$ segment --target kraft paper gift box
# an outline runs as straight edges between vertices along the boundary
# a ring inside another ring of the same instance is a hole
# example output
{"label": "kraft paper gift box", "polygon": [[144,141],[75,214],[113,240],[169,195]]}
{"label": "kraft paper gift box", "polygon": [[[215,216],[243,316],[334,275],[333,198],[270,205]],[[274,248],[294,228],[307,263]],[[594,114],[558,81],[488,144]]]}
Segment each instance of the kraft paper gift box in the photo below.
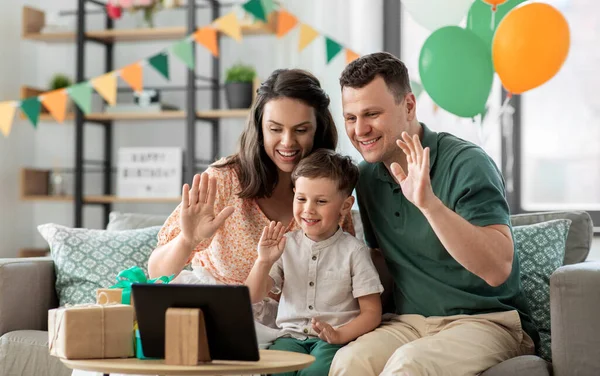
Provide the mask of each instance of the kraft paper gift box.
{"label": "kraft paper gift box", "polygon": [[133,357],[134,353],[133,342],[133,309],[130,305],[116,304],[103,305],[94,304],[88,305],[79,305],[48,310],[49,349],[51,355],[68,359],[85,359],[122,358]]}

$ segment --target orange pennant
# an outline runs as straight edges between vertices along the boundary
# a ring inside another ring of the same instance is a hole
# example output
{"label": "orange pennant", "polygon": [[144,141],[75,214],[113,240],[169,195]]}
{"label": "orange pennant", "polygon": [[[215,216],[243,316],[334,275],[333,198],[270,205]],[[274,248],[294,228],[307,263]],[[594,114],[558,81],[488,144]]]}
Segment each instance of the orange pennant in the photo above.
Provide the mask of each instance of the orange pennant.
{"label": "orange pennant", "polygon": [[346,64],[350,64],[353,61],[360,57],[360,55],[349,49],[346,49]]}
{"label": "orange pennant", "polygon": [[10,133],[15,113],[17,108],[14,102],[4,102],[0,104],[0,130],[6,138]]}
{"label": "orange pennant", "polygon": [[299,47],[299,51],[301,51],[313,41],[319,34],[316,30],[309,26],[305,24],[301,24],[300,34]]}
{"label": "orange pennant", "polygon": [[143,69],[140,63],[134,63],[127,66],[120,71],[121,78],[136,92],[141,92],[143,89]]}
{"label": "orange pennant", "polygon": [[296,17],[292,14],[283,10],[278,10],[277,27],[277,37],[280,38],[287,34],[287,33],[297,25],[298,21]]}
{"label": "orange pennant", "polygon": [[117,77],[111,72],[100,76],[92,80],[91,83],[94,88],[109,104],[113,106],[116,104],[117,94]]}
{"label": "orange pennant", "polygon": [[217,19],[213,23],[218,30],[224,33],[234,39],[238,42],[242,42],[242,34],[241,27],[238,21],[235,11],[228,14]]}
{"label": "orange pennant", "polygon": [[66,117],[68,99],[68,95],[65,89],[59,89],[46,93],[41,96],[41,102],[44,106],[50,113],[55,120],[60,123],[63,123]]}
{"label": "orange pennant", "polygon": [[196,42],[202,45],[210,51],[215,57],[219,57],[219,51],[217,39],[217,33],[216,29],[209,27],[203,27],[194,33],[194,38]]}

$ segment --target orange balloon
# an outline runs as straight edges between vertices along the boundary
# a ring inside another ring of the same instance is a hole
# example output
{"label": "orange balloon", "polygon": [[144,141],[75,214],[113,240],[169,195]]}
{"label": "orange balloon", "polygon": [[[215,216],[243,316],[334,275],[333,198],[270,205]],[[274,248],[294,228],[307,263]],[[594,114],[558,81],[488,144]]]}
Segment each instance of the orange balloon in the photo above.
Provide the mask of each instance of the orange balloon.
{"label": "orange balloon", "polygon": [[509,0],[484,0],[482,1],[488,4],[492,5],[492,10],[495,11],[497,10],[497,6],[504,3]]}
{"label": "orange balloon", "polygon": [[570,45],[570,35],[568,23],[564,17],[556,8],[544,3],[525,3],[510,11],[499,24],[494,35],[492,46],[492,54],[494,67],[507,91],[513,94],[520,94],[541,85],[550,79],[559,71],[567,57]]}

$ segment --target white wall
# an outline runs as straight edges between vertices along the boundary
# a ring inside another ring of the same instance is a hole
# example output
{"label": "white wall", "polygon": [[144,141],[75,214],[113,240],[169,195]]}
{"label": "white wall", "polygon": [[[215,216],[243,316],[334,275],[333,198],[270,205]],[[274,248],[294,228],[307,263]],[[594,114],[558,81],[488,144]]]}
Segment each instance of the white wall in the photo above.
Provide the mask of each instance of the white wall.
{"label": "white wall", "polygon": [[[29,163],[33,160],[34,133],[32,127],[17,116],[13,126],[11,135],[8,139],[0,136],[0,257],[11,257],[16,255],[19,248],[31,245],[33,214],[32,207],[28,204],[19,201],[19,166],[23,163]],[[21,0],[15,0],[0,12],[0,34],[2,38],[0,46],[0,101],[17,99],[20,81],[27,77],[36,78],[35,63],[28,58],[33,51],[29,46],[21,44],[18,38],[20,27]]]}
{"label": "white wall", "polygon": [[[34,227],[47,221],[73,226],[73,207],[72,203],[18,202],[17,172],[21,167],[32,166],[43,168],[74,166],[74,124],[41,123],[35,132],[26,121],[19,121],[10,138],[0,141],[0,155],[11,162],[0,162],[1,188],[0,234],[4,244],[44,247],[45,243]],[[222,71],[235,62],[242,61],[255,65],[261,79],[265,79],[274,69],[296,67],[310,70],[319,78],[332,99],[331,106],[340,134],[340,152],[352,155],[359,161],[359,156],[347,140],[344,132],[338,78],[346,62],[343,51],[330,64],[326,64],[324,41],[321,36],[303,51],[298,53],[298,27],[281,40],[271,36],[248,36],[241,44],[224,37],[221,45]],[[20,30],[21,3],[0,13],[0,26],[2,32],[1,56],[7,56],[9,51],[20,58],[5,62],[0,61],[1,99],[15,99],[18,95],[18,87],[22,84],[44,88],[54,73],[65,73],[73,77],[75,72],[75,46],[66,44],[47,44],[21,40],[15,30]],[[362,54],[382,49],[382,0],[283,0],[283,5],[299,18],[321,32]],[[185,146],[185,123],[179,119],[174,121],[116,122],[114,129],[114,152],[125,146]],[[173,42],[120,43],[115,46],[115,69],[150,56]],[[243,119],[221,121],[221,156],[235,152],[236,142],[244,124]],[[185,85],[186,71],[178,61],[171,59],[171,82],[167,83],[149,68],[145,70],[145,85],[171,85],[181,86]],[[100,126],[87,125],[85,129],[85,158],[95,160],[102,159],[102,134]],[[103,72],[103,52],[100,46],[88,43],[86,47],[86,77],[94,77]],[[175,204],[145,205],[119,204],[114,206],[114,210],[162,214],[168,215]],[[210,154],[210,126],[199,122],[197,128],[197,158],[209,159]],[[77,3],[72,0],[57,0],[50,2],[39,0],[21,0],[25,4],[49,11],[56,10],[75,9]],[[185,11],[173,10],[157,14],[156,26],[185,25]],[[102,213],[99,208],[85,207],[84,227],[102,228]],[[202,48],[197,48],[198,74],[210,75],[210,54]],[[90,175],[85,182],[85,193],[92,194],[101,192],[100,176]],[[163,101],[184,107],[184,93],[164,92]],[[198,108],[210,108],[209,92],[198,92]],[[126,15],[114,25],[119,28],[133,27],[136,23],[132,16]],[[93,15],[88,17],[88,29],[102,28],[102,17]],[[209,11],[200,9],[197,21],[200,26],[209,23]],[[75,16],[67,16],[64,21],[75,26]],[[16,246],[11,246],[7,254],[16,254]],[[72,192],[72,180],[67,181],[68,193]],[[19,69],[20,75],[8,73]]]}

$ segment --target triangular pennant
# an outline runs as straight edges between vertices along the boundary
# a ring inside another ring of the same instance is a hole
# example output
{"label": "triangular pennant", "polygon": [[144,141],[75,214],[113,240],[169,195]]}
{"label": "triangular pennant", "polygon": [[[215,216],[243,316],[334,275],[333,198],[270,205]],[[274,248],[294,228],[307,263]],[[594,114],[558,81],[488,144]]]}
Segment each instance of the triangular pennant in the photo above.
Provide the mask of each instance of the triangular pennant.
{"label": "triangular pennant", "polygon": [[140,63],[133,63],[121,69],[120,74],[121,78],[136,92],[141,92],[143,89],[143,69]]}
{"label": "triangular pennant", "polygon": [[194,38],[196,42],[202,45],[210,51],[215,57],[219,57],[218,38],[216,29],[209,27],[203,27],[194,33]]}
{"label": "triangular pennant", "polygon": [[192,70],[196,69],[195,68],[193,48],[191,42],[185,39],[179,42],[178,42],[172,46],[172,50],[173,54],[177,57]]}
{"label": "triangular pennant", "polygon": [[415,98],[418,98],[423,91],[423,85],[420,83],[416,81],[411,80],[410,83],[411,88]]}
{"label": "triangular pennant", "polygon": [[258,19],[266,23],[267,21],[265,10],[262,5],[261,0],[250,0],[243,4],[243,8],[249,13],[251,14]]}
{"label": "triangular pennant", "polygon": [[96,78],[91,81],[93,88],[112,106],[116,105],[117,95],[117,76],[111,72],[100,76]]}
{"label": "triangular pennant", "polygon": [[216,29],[224,33],[238,42],[242,42],[242,35],[241,26],[238,20],[237,16],[235,12],[230,12],[230,13],[217,19],[213,23]]}
{"label": "triangular pennant", "polygon": [[265,15],[267,15],[267,16],[272,12],[276,10],[276,5],[274,1],[272,0],[261,0],[261,2]]}
{"label": "triangular pennant", "polygon": [[279,10],[277,17],[277,37],[280,38],[287,34],[287,33],[297,25],[298,21],[296,17],[292,14],[284,10]]}
{"label": "triangular pennant", "polygon": [[360,55],[349,49],[346,49],[346,64],[349,64],[355,60],[360,57]]}
{"label": "triangular pennant", "polygon": [[6,138],[10,134],[16,110],[15,103],[13,102],[2,102],[0,105],[0,130]]}
{"label": "triangular pennant", "polygon": [[168,80],[170,79],[169,72],[169,64],[168,55],[165,53],[160,53],[148,59],[149,64],[166,79]]}
{"label": "triangular pennant", "polygon": [[43,94],[41,101],[44,106],[49,112],[56,121],[60,123],[63,123],[66,117],[68,98],[67,92],[63,89],[59,89]]}
{"label": "triangular pennant", "polygon": [[299,51],[301,51],[313,41],[319,34],[316,30],[309,26],[305,24],[301,23],[300,35],[299,44]]}
{"label": "triangular pennant", "polygon": [[327,63],[329,63],[343,48],[343,46],[328,37],[326,37],[326,45],[327,59]]}
{"label": "triangular pennant", "polygon": [[84,114],[88,114],[91,112],[92,86],[87,82],[83,82],[78,84],[71,86],[68,90],[70,96]]}
{"label": "triangular pennant", "polygon": [[41,104],[37,96],[23,100],[21,103],[21,109],[28,118],[34,127],[34,129],[37,125],[41,108]]}

